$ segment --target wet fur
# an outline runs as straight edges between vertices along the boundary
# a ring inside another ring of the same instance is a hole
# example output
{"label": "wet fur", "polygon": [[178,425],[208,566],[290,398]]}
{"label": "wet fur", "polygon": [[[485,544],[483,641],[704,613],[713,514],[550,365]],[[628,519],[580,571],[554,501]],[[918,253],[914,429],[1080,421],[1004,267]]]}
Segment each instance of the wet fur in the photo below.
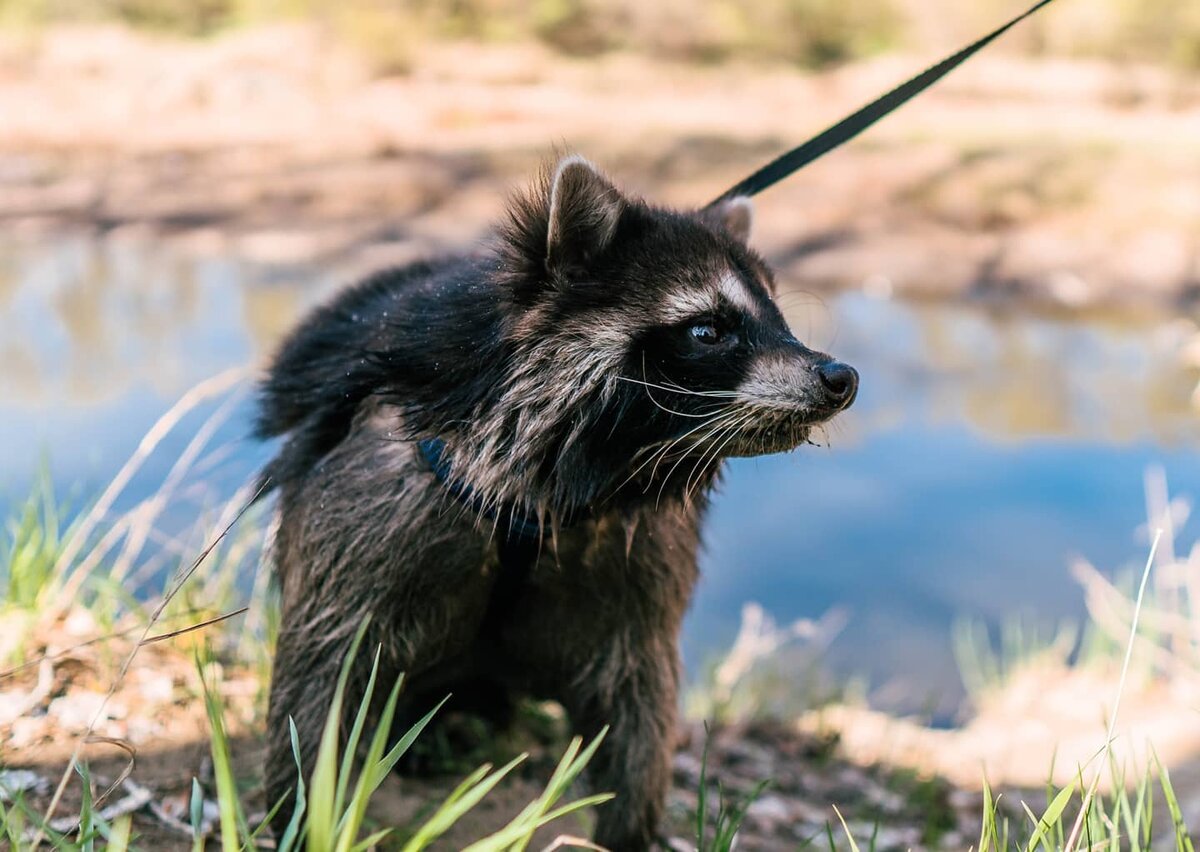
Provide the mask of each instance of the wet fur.
{"label": "wet fur", "polygon": [[[666,406],[641,382],[709,381],[735,388],[748,368],[731,362],[728,376],[682,359],[679,377],[657,372],[677,338],[631,321],[660,313],[671,288],[702,287],[730,264],[756,280],[763,311],[772,311],[770,271],[743,243],[745,211],[732,204],[724,213],[678,213],[625,198],[594,172],[567,162],[513,201],[494,245],[478,256],[422,263],[377,274],[316,311],[284,342],[263,386],[259,432],[284,439],[266,474],[278,492],[279,523],[273,551],[284,604],[270,699],[266,792],[273,803],[297,783],[287,719],[295,719],[307,776],[348,643],[368,615],[367,648],[380,648],[384,683],[405,672],[402,716],[415,719],[460,683],[487,676],[513,692],[561,701],[578,733],[591,738],[606,724],[611,732],[589,769],[592,786],[617,793],[617,801],[599,809],[596,841],[614,850],[646,849],[652,842],[669,788],[680,670],[676,638],[696,580],[701,519],[723,455],[715,440],[732,441],[732,427],[703,441],[685,436],[713,399],[668,391]],[[488,506],[513,505],[544,523],[547,534],[540,556],[494,635],[480,635],[499,569],[494,523],[463,507],[434,476],[413,441],[436,436],[444,440],[454,470]],[[801,443],[810,420],[746,406],[739,413],[741,447],[769,449],[771,440]],[[354,707],[365,676],[363,654],[348,701]]]}

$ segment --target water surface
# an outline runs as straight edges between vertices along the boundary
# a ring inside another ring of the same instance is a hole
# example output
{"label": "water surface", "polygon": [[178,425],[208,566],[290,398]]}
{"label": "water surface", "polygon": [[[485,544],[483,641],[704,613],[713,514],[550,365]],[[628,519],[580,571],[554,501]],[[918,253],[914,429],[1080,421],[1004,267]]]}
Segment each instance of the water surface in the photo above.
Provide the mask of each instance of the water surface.
{"label": "water surface", "polygon": [[[897,302],[856,292],[820,299],[795,291],[781,300],[799,337],[858,366],[863,378],[859,401],[815,449],[731,463],[707,527],[704,577],[685,629],[685,655],[693,673],[734,639],[743,602],[758,601],[780,622],[845,608],[849,620],[824,660],[836,674],[862,676],[878,706],[951,712],[962,692],[951,653],[950,626],[958,618],[976,618],[994,626],[1020,612],[1045,623],[1080,614],[1082,598],[1067,572],[1070,559],[1080,555],[1109,571],[1144,559],[1142,476],[1148,464],[1163,464],[1176,493],[1200,494],[1200,428],[1189,400],[1198,378],[1176,355],[1185,324],[1172,317],[1044,318],[1021,312]],[[229,257],[196,257],[130,238],[79,238],[0,246],[0,508],[22,497],[46,458],[59,491],[90,498],[106,484],[157,418],[189,387],[223,369],[260,360],[301,312],[340,283],[327,273],[246,264]],[[200,505],[230,494],[269,454],[247,437],[251,407],[245,396],[230,403],[198,475],[206,486],[181,496]],[[197,410],[168,438],[116,507],[117,512],[149,494],[217,403]]]}

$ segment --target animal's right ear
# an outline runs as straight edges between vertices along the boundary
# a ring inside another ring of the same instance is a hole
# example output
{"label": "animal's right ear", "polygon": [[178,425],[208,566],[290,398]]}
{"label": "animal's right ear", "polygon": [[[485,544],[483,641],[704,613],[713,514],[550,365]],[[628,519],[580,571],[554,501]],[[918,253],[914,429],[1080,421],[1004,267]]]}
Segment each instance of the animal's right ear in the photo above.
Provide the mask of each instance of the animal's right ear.
{"label": "animal's right ear", "polygon": [[568,277],[586,270],[590,262],[610,245],[626,202],[617,189],[587,160],[574,154],[558,162],[551,182],[546,251],[546,268],[552,275]]}
{"label": "animal's right ear", "polygon": [[719,201],[701,211],[701,217],[721,228],[738,240],[744,243],[748,242],[753,218],[753,208],[750,198],[746,196],[736,196]]}

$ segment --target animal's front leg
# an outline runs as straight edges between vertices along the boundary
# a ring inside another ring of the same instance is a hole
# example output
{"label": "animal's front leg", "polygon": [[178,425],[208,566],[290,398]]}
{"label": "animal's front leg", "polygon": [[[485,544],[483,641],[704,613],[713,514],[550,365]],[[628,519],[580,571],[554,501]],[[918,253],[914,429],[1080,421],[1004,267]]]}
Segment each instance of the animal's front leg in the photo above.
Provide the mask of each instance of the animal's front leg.
{"label": "animal's front leg", "polygon": [[591,786],[597,792],[615,792],[616,799],[599,807],[595,841],[613,852],[641,852],[650,848],[656,836],[670,786],[672,761],[676,734],[678,663],[673,641],[641,645],[637,661],[621,660],[622,674],[611,680],[603,674],[588,685],[601,687],[590,695],[582,712],[575,713],[576,731],[587,739],[596,736],[605,725],[609,726],[608,734],[587,769]]}

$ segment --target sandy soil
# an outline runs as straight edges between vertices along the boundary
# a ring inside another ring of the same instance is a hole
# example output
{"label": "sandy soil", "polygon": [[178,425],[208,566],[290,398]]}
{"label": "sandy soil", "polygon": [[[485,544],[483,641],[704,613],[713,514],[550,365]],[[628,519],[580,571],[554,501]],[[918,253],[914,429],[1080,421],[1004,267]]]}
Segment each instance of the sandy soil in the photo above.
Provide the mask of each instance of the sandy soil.
{"label": "sandy soil", "polygon": [[[695,721],[682,728],[663,838],[667,849],[691,850],[706,739],[708,743],[707,786],[711,802],[743,803],[763,780],[771,783],[749,806],[739,849],[792,850],[812,839],[823,845],[828,825],[841,844],[843,816],[858,842],[882,850],[967,848],[980,828],[983,777],[1004,796],[1001,811],[1016,826],[1023,822],[1020,801],[1041,813],[1050,755],[1055,755],[1056,785],[1070,784],[1079,768],[1090,766],[1103,735],[1114,683],[1113,672],[1088,668],[1069,671],[1049,661],[1025,669],[1004,689],[979,704],[973,718],[959,730],[936,730],[859,707],[829,705],[792,723],[759,722],[717,725],[709,734]],[[96,795],[111,788],[103,806],[133,817],[141,849],[191,849],[190,806],[194,778],[206,796],[201,828],[212,839],[219,831],[208,724],[193,652],[201,633],[140,647],[124,679],[117,677],[138,633],[103,629],[83,610],[75,610],[63,620],[32,628],[23,656],[33,664],[0,673],[0,788],[20,778],[26,807],[43,814],[76,746],[80,745]],[[471,769],[486,761],[498,766],[523,750],[530,758],[434,847],[455,850],[501,827],[542,792],[569,734],[560,713],[552,707],[522,714],[515,730],[475,740],[452,754],[437,747],[438,733],[427,730],[420,741],[429,775],[389,778],[375,796],[368,816],[374,826],[393,826],[401,838],[416,828]],[[1150,762],[1149,742],[1171,771],[1187,826],[1200,821],[1200,745],[1189,709],[1197,705],[1197,689],[1180,681],[1170,685],[1142,684],[1127,694],[1115,757],[1136,778]],[[227,660],[208,675],[221,697],[244,808],[252,824],[262,820],[266,807],[261,790],[263,683],[252,669]],[[559,835],[587,836],[591,817],[572,816],[545,828],[531,848],[548,848]],[[56,829],[69,832],[83,792],[74,776],[56,812]],[[237,637],[235,621],[226,639]]]}
{"label": "sandy soil", "polygon": [[[30,660],[48,654],[40,663],[0,675],[0,788],[20,778],[26,808],[44,814],[73,751],[80,742],[96,797],[112,787],[102,804],[116,814],[133,814],[139,849],[191,849],[190,806],[194,778],[205,794],[202,828],[212,838],[219,831],[212,763],[200,683],[191,651],[195,635],[141,648],[123,681],[116,674],[132,647],[132,634],[108,635],[79,610],[54,627],[37,630],[27,648]],[[729,804],[744,801],[762,780],[771,786],[749,806],[741,849],[784,850],[825,834],[827,824],[840,834],[838,809],[861,840],[875,836],[878,850],[921,848],[963,849],[978,829],[980,793],[957,788],[934,775],[853,762],[838,756],[836,738],[779,724],[717,726],[710,735],[707,774],[711,803],[719,802],[718,782]],[[487,759],[496,765],[525,750],[530,758],[436,845],[437,849],[458,849],[503,826],[542,791],[563,749],[567,733],[560,716],[552,713],[533,721],[531,714],[512,733],[480,743],[474,752],[427,777],[390,777],[373,800],[369,815],[375,825],[394,826],[401,837],[415,828],[473,767]],[[261,820],[266,808],[260,788],[262,684],[246,668],[226,663],[216,680],[246,813],[252,824]],[[665,828],[671,849],[691,849],[706,733],[698,723],[682,730]],[[544,829],[532,848],[544,848],[560,835],[587,836],[591,817],[568,817]],[[57,830],[69,831],[80,808],[81,781],[74,776],[54,816]],[[113,682],[118,686],[106,702],[102,700]],[[428,730],[420,742],[435,742]]]}
{"label": "sandy soil", "polygon": [[[675,205],[701,204],[752,169],[924,65],[931,57],[893,57],[821,75],[742,65],[693,69],[621,55],[576,63],[527,47],[428,47],[410,77],[375,79],[315,30],[296,27],[249,32],[199,44],[157,41],[118,30],[51,30],[36,39],[0,39],[0,224],[13,235],[59,227],[148,228],[203,250],[218,247],[268,262],[325,264],[352,275],[364,268],[471,243],[501,211],[504,193],[556,148],[583,151],[633,190]],[[860,140],[760,197],[755,241],[790,279],[809,289],[848,286],[927,296],[1019,297],[1068,308],[1141,302],[1189,305],[1200,291],[1200,159],[1200,84],[1145,69],[1021,60],[992,55],[981,58]]]}

